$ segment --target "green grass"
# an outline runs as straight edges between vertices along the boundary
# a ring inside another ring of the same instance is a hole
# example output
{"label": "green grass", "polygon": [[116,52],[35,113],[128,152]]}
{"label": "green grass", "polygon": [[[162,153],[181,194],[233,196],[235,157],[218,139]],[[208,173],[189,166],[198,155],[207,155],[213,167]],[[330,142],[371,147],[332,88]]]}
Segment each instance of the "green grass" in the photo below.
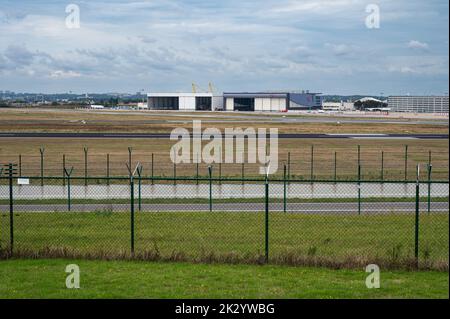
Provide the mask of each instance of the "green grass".
{"label": "green grass", "polygon": [[[311,265],[309,264],[358,266],[367,262],[375,262],[390,265],[402,264],[414,256],[414,213],[364,214],[360,215],[279,213],[272,212],[269,221],[270,260],[275,263]],[[264,213],[210,212],[136,212],[135,217],[135,248],[137,254],[144,254],[144,259],[251,262],[258,262],[264,254],[265,219]],[[14,217],[15,250],[20,251],[37,252],[50,248],[54,250],[65,249],[55,255],[89,255],[111,256],[130,253],[130,214],[126,212],[118,213],[103,211],[89,213],[63,212],[41,213],[16,213]],[[421,213],[420,218],[419,249],[421,265],[439,269],[448,269],[449,245],[449,213]],[[7,247],[9,240],[9,214],[2,214],[0,220],[0,247]],[[43,256],[49,255],[41,252]]]}
{"label": "green grass", "polygon": [[[276,266],[204,264],[148,262],[128,261],[94,261],[65,259],[37,260],[12,259],[0,262],[0,298],[449,298],[449,282],[448,273],[431,271],[424,272],[390,271],[381,270],[381,287],[377,289],[368,289],[365,285],[366,274],[363,268],[355,270],[334,270],[319,268]],[[65,284],[66,276],[65,267],[69,264],[77,264],[80,268],[80,289],[66,289]]]}
{"label": "green grass", "polygon": [[[209,203],[209,198],[142,198],[141,201],[142,204],[200,204],[205,204]],[[285,200],[289,203],[336,203],[357,202],[359,198],[353,197],[331,198],[292,198],[292,197]],[[68,200],[67,198],[49,198],[45,199],[14,199],[14,205],[42,205],[63,204],[67,204]],[[93,199],[83,199],[71,198],[71,204],[129,204],[131,199],[123,198]],[[363,202],[415,202],[415,197],[364,197],[360,200]],[[264,197],[260,198],[213,198],[213,203],[260,203],[264,202]],[[436,197],[430,197],[431,202],[448,202],[450,197]],[[283,198],[270,198],[270,203],[283,203]],[[0,205],[9,205],[9,199],[0,199]],[[427,202],[428,198],[429,197],[423,196],[418,199],[422,202]],[[136,203],[138,202],[137,196],[135,197]]]}

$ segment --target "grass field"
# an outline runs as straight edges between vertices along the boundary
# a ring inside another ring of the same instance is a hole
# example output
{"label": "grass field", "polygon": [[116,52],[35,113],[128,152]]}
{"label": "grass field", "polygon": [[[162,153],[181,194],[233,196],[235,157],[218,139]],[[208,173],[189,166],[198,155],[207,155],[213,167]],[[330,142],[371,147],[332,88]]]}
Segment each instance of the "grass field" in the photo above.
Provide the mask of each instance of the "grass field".
{"label": "grass field", "polygon": [[[169,132],[176,127],[185,127],[190,128],[192,119],[198,119],[206,121],[214,121],[213,126],[222,130],[227,127],[256,127],[263,128],[278,127],[280,133],[412,133],[448,133],[448,126],[436,124],[429,120],[430,124],[410,124],[410,120],[399,118],[394,120],[395,124],[375,123],[341,123],[345,117],[329,117],[336,120],[330,123],[324,122],[308,122],[296,123],[282,122],[270,123],[270,119],[281,119],[287,115],[220,112],[187,112],[109,111],[69,110],[41,109],[14,109],[0,108],[0,131],[5,132],[11,131],[44,132],[159,132]],[[323,119],[323,117],[306,116],[298,116],[289,114],[288,118],[309,118]],[[370,116],[362,118],[368,120]]]}
{"label": "grass field", "polygon": [[[301,265],[326,265],[334,267],[357,267],[372,262],[389,267],[410,267],[414,252],[414,214],[400,213],[350,215],[279,213],[274,212],[270,214],[269,233],[270,261],[274,263]],[[153,260],[180,260],[214,262],[242,262],[259,263],[264,254],[264,213],[176,212],[167,213],[159,212],[146,213],[142,212],[135,215],[135,250],[138,258]],[[25,256],[81,256],[115,258],[128,257],[130,250],[130,214],[100,211],[89,213],[64,212],[40,213],[15,213],[14,220],[15,251]],[[448,269],[449,218],[448,213],[423,213],[420,217],[420,261],[423,268]],[[1,247],[6,248],[9,242],[9,214],[2,214],[0,221]]]}
{"label": "grass field", "polygon": [[[95,261],[64,259],[40,260],[29,260],[13,259],[0,261],[0,298],[449,298],[449,281],[447,272],[433,272],[385,271],[381,269],[381,289],[367,289],[365,285],[366,274],[363,268],[355,270],[334,270],[319,268],[276,266],[202,264],[116,261]],[[66,276],[65,267],[69,264],[77,264],[80,268],[80,289],[66,289],[65,284]]]}

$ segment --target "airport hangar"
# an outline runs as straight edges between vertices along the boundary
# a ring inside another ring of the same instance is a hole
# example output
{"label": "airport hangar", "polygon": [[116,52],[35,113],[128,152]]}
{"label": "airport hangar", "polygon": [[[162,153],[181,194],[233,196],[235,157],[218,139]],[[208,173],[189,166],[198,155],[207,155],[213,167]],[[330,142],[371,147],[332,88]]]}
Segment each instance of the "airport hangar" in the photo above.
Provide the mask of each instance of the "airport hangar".
{"label": "airport hangar", "polygon": [[147,93],[148,110],[169,110],[204,111],[219,110],[223,109],[223,97],[213,95],[213,93]]}
{"label": "airport hangar", "polygon": [[322,96],[318,93],[313,93],[303,91],[300,92],[226,92],[221,95],[213,95],[213,93],[148,93],[148,109],[153,110],[177,110],[204,111],[217,110],[236,111],[281,112],[289,110],[307,110],[320,109],[322,105]]}
{"label": "airport hangar", "polygon": [[225,111],[265,111],[280,112],[290,110],[303,110],[320,109],[322,105],[322,98],[319,93],[311,93],[307,91],[305,92],[260,92],[254,93],[250,92],[236,93],[223,93]]}

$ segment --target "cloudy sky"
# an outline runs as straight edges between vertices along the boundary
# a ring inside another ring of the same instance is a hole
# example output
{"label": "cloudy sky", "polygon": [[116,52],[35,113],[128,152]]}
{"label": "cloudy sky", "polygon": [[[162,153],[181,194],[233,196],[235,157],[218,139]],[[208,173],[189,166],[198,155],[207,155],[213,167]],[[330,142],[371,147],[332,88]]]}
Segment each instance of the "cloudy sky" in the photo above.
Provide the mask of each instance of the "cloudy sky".
{"label": "cloudy sky", "polygon": [[[193,81],[205,89],[211,80],[219,91],[287,89],[307,89],[328,94],[443,94],[448,92],[449,44],[449,0],[226,0],[155,0],[143,1],[107,0],[100,1],[0,0],[0,90],[11,90],[25,92],[90,92],[189,91]],[[366,28],[366,6],[373,3],[380,7],[380,28]],[[72,3],[78,5],[80,10],[80,28],[68,28],[66,22],[66,6]]]}

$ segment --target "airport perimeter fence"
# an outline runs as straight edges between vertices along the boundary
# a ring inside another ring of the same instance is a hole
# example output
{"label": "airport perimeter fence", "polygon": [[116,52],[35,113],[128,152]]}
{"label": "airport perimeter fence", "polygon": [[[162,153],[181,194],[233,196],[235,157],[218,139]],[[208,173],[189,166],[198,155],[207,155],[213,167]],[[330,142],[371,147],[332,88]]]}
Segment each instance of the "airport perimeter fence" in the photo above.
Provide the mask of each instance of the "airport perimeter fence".
{"label": "airport perimeter fence", "polygon": [[263,263],[341,267],[358,267],[372,263],[391,268],[422,268],[448,270],[449,246],[449,181],[406,182],[402,181],[366,181],[302,180],[288,179],[285,166],[283,178],[215,178],[211,167],[207,177],[193,178],[143,177],[140,166],[128,177],[94,178],[85,185],[85,178],[71,176],[72,172],[66,169],[66,177],[17,177],[17,166],[4,166],[0,181],[0,248],[5,259],[11,256],[37,257],[124,258],[204,262]]}
{"label": "airport perimeter fence", "polygon": [[[353,180],[358,179],[358,168],[362,167],[360,174],[364,180],[398,180],[415,181],[415,166],[421,162],[433,167],[432,174],[434,179],[448,179],[449,175],[448,164],[449,159],[448,151],[441,151],[412,148],[407,145],[401,148],[385,150],[369,149],[359,146],[349,149],[326,149],[312,145],[310,147],[294,148],[290,151],[280,154],[278,159],[280,167],[286,164],[287,178],[308,180],[323,179],[329,179],[334,181]],[[129,175],[124,162],[131,166],[142,163],[146,177],[164,176],[169,178],[186,177],[206,178],[208,164],[191,162],[174,164],[170,158],[168,150],[161,153],[146,152],[129,147],[111,154],[87,147],[73,151],[69,154],[51,152],[43,147],[23,154],[10,154],[5,150],[0,151],[0,162],[7,163],[12,162],[17,163],[17,172],[19,176],[48,177],[64,176],[64,168],[74,168],[73,176],[84,177],[86,182],[96,180],[91,177],[100,177],[105,178]],[[214,177],[219,178],[232,177],[244,179],[258,177],[259,173],[260,163],[223,163],[214,164]],[[277,178],[283,178],[283,172],[280,168],[276,174]],[[426,180],[428,175],[422,174],[421,179]]]}

